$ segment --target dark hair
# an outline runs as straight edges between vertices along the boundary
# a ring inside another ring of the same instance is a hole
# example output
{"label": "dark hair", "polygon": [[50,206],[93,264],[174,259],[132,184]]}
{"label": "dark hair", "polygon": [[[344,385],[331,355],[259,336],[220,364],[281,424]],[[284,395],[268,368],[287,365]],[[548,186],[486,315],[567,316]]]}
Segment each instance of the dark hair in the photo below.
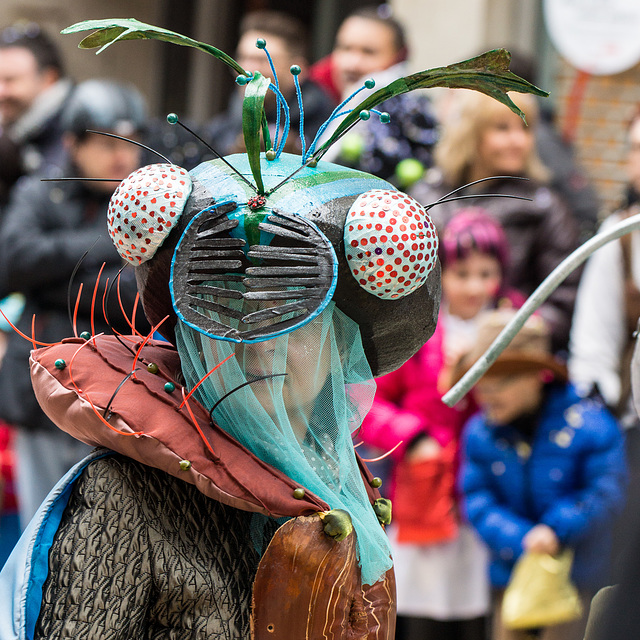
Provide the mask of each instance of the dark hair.
{"label": "dark hair", "polygon": [[0,49],[21,48],[28,50],[34,56],[39,71],[54,69],[61,78],[65,74],[64,66],[60,52],[52,40],[34,22],[25,24],[18,24],[6,27],[0,31]]}
{"label": "dark hair", "polygon": [[458,210],[445,226],[439,242],[439,256],[443,269],[457,260],[465,259],[474,251],[494,257],[499,263],[503,276],[508,266],[508,242],[502,226],[484,209],[480,207],[467,207]]}
{"label": "dark hair", "polygon": [[373,5],[359,8],[348,15],[346,19],[357,17],[377,22],[385,26],[392,32],[394,47],[396,51],[400,53],[399,59],[403,60],[407,58],[408,52],[405,30],[399,21],[392,17],[390,7],[385,4],[380,5]]}
{"label": "dark hair", "polygon": [[283,12],[268,10],[260,10],[247,13],[240,22],[240,36],[249,31],[259,31],[267,41],[270,34],[282,39],[286,44],[288,50],[292,57],[308,61],[309,55],[309,39],[307,29],[301,21],[289,14]]}
{"label": "dark hair", "polygon": [[87,129],[111,132],[127,136],[135,132],[141,133],[145,130],[146,120],[146,105],[144,99],[135,87],[123,84],[107,79],[91,79],[81,83],[76,87],[63,111],[61,125],[64,130],[73,134],[80,140],[85,139]]}

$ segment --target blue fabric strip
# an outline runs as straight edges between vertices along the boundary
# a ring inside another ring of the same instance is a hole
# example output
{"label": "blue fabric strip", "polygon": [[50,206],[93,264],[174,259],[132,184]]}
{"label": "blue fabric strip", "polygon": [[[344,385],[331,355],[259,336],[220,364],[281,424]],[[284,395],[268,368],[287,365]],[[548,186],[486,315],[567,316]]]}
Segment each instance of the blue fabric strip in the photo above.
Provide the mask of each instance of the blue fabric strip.
{"label": "blue fabric strip", "polygon": [[[53,499],[46,510],[41,516],[42,523],[36,534],[32,549],[26,594],[25,611],[25,637],[29,640],[34,639],[35,627],[41,609],[43,588],[45,582],[48,575],[48,565],[49,551],[56,533],[60,525],[63,513],[67,505],[75,482],[89,463],[106,456],[113,455],[114,451],[102,450],[87,457],[72,469],[54,489],[50,495]],[[49,499],[42,504],[46,505]],[[58,495],[52,495],[55,491]]]}

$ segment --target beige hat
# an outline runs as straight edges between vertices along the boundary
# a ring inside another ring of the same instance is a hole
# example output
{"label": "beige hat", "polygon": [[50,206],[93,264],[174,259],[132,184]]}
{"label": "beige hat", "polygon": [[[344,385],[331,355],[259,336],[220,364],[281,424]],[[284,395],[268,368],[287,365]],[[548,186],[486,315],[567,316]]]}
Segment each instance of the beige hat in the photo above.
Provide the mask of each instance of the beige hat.
{"label": "beige hat", "polygon": [[[529,317],[524,325],[502,352],[484,375],[488,376],[493,375],[518,374],[534,371],[549,370],[557,381],[567,381],[567,370],[564,364],[552,355],[550,335],[546,324],[540,316]],[[457,382],[486,351],[516,313],[514,309],[502,309],[483,313],[479,318],[478,334],[474,345],[469,352],[460,359],[453,372],[453,383]]]}

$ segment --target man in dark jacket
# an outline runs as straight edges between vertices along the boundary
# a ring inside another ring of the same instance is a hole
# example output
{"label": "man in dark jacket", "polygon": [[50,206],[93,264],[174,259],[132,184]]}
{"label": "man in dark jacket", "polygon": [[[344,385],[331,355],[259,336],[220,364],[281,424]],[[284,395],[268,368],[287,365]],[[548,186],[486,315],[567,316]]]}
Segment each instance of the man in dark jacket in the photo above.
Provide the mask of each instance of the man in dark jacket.
{"label": "man in dark jacket", "polygon": [[0,146],[3,160],[0,164],[0,207],[6,204],[12,186],[21,175],[42,171],[49,166],[61,167],[65,156],[61,142],[62,132],[60,121],[62,111],[71,93],[73,83],[65,77],[61,56],[55,46],[36,24],[31,23],[23,27],[8,27],[0,31]]}
{"label": "man in dark jacket", "polygon": [[[106,279],[112,284],[122,263],[105,229],[105,214],[110,196],[117,183],[140,165],[140,148],[123,140],[87,133],[85,129],[94,129],[136,137],[141,132],[145,116],[144,103],[137,92],[108,81],[88,81],[80,85],[68,104],[63,118],[64,140],[71,161],[66,176],[101,179],[106,181],[45,182],[35,177],[21,179],[13,191],[0,232],[0,268],[6,289],[21,292],[27,301],[18,329],[39,342],[51,343],[84,331],[95,334],[108,329],[102,310]],[[41,410],[33,394],[29,372],[29,351],[34,347],[31,342],[12,331],[0,372],[0,417],[16,426],[17,478],[21,525],[25,526],[50,489],[66,470],[87,452],[89,448],[56,429]],[[118,297],[115,284],[110,296],[104,298],[110,323],[121,332],[132,333],[123,321],[118,301],[120,296],[130,317],[136,288],[133,276],[125,270],[120,277]],[[100,277],[94,304],[92,298],[103,262],[105,266]],[[82,282],[82,295],[77,296]]]}
{"label": "man in dark jacket", "polygon": [[[340,143],[329,149],[324,159],[376,175],[405,190],[421,177],[426,169],[433,165],[432,150],[438,138],[437,123],[430,99],[422,93],[409,93],[392,97],[377,107],[387,114],[384,118],[372,117],[345,135]],[[332,54],[311,66],[310,75],[332,95],[338,95],[340,100],[344,100],[363,85],[364,79],[373,78],[377,86],[360,93],[349,105],[350,109],[380,87],[410,73],[407,65],[408,49],[404,28],[392,15],[387,5],[360,7],[345,19],[338,30]],[[323,135],[321,142],[326,140],[335,129],[339,119]]]}

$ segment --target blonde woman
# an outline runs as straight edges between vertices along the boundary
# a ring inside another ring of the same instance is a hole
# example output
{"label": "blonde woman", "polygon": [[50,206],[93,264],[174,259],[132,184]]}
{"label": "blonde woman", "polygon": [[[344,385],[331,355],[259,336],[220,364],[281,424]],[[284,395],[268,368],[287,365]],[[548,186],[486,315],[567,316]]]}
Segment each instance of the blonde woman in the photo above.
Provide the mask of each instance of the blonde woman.
{"label": "blonde woman", "polygon": [[[536,101],[529,96],[518,94],[510,96],[526,114],[527,125],[506,107],[487,96],[464,91],[456,93],[435,152],[436,170],[415,186],[411,194],[424,204],[430,204],[454,190],[460,189],[455,195],[471,198],[465,204],[482,206],[503,226],[509,242],[511,265],[506,277],[508,285],[528,296],[558,264],[579,245],[579,229],[567,206],[547,184],[549,173],[540,160],[535,148],[535,132],[538,116]],[[566,349],[579,272],[574,272],[552,295],[539,311],[552,329],[554,351]],[[461,203],[441,203],[429,211],[440,231]],[[464,187],[470,183],[494,176],[501,177]],[[499,194],[504,197],[486,198],[485,194]]]}

